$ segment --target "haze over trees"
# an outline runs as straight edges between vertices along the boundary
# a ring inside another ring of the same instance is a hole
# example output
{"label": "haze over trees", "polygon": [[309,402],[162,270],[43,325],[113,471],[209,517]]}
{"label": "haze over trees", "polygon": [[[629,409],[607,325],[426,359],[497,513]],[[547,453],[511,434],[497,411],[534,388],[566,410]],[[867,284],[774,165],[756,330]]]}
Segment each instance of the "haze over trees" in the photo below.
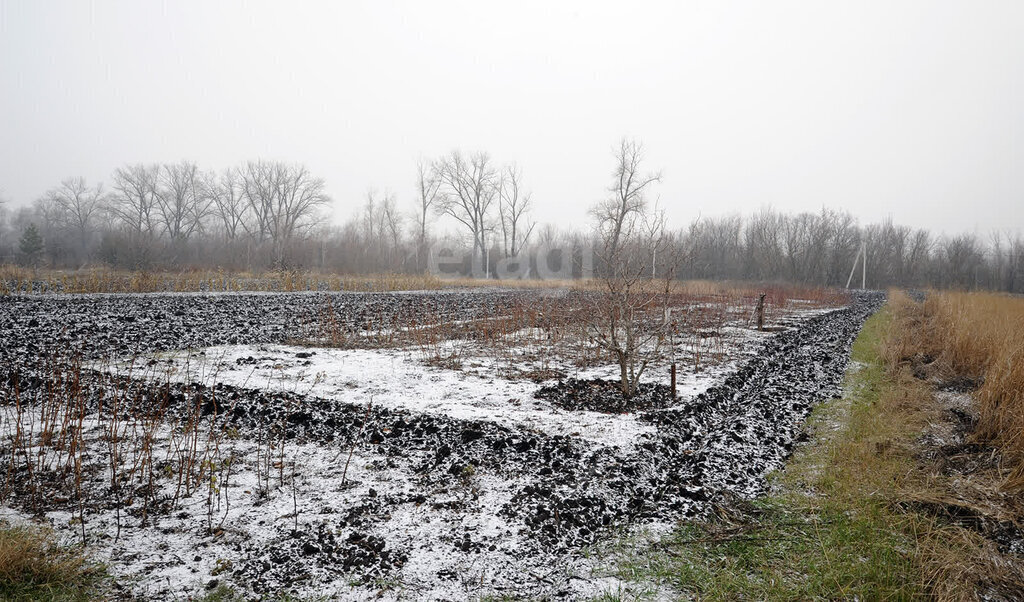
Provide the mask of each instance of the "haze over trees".
{"label": "haze over trees", "polygon": [[[544,276],[555,271],[564,276],[581,276],[591,265],[597,273],[654,211],[654,190],[662,176],[643,167],[643,147],[638,141],[622,140],[611,154],[615,161],[607,196],[596,203],[588,218],[581,215],[579,229],[536,223],[530,217],[533,199],[525,172],[513,163],[497,163],[487,152],[453,152],[410,166],[410,180],[416,184],[416,198],[402,199],[391,192],[371,190],[346,223],[334,225],[325,218],[332,203],[324,181],[301,165],[254,159],[216,173],[188,160],[169,164],[127,164],[115,169],[105,184],[73,176],[61,180],[27,207],[0,202],[0,261],[63,269],[100,265],[121,269],[221,269],[228,270],[309,269],[351,273],[424,273],[438,249],[462,259],[452,273],[511,277]],[[653,254],[645,274],[669,272],[675,278],[728,279],[844,286],[862,243],[867,253],[867,287],[920,286],[1024,292],[1024,236],[1013,232],[943,236],[890,221],[861,225],[851,212],[833,209],[790,214],[764,208],[749,214],[701,217],[682,229],[661,232],[662,251]],[[42,246],[30,255],[21,251],[19,243],[33,223]],[[684,200],[670,199],[658,203],[667,211]]]}

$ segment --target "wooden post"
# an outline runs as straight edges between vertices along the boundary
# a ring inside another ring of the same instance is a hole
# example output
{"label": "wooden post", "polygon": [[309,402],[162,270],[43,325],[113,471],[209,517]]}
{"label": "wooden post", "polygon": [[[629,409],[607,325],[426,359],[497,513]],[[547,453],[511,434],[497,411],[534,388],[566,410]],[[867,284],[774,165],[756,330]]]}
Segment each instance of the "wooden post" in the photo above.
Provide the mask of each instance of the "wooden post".
{"label": "wooden post", "polygon": [[761,331],[765,330],[765,294],[761,292],[761,296],[758,299],[758,330]]}
{"label": "wooden post", "polygon": [[677,374],[675,351],[674,335],[676,330],[676,323],[671,318],[671,308],[665,307],[665,323],[669,329],[669,334],[671,354],[671,365],[670,369],[671,381],[671,391],[672,399],[675,400],[677,396],[676,388]]}

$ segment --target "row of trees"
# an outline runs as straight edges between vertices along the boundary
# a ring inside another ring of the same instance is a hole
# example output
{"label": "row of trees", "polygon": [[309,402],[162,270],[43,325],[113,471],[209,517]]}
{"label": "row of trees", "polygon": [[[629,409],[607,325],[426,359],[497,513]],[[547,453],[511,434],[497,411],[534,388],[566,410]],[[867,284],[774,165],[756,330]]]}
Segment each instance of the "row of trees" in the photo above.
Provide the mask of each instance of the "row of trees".
{"label": "row of trees", "polygon": [[697,220],[686,232],[687,244],[692,251],[686,262],[685,271],[689,277],[713,279],[778,280],[804,283],[842,286],[848,281],[855,260],[863,244],[868,285],[879,289],[889,286],[935,286],[945,288],[986,288],[1024,293],[1024,238],[1018,233],[994,232],[987,238],[966,234],[938,238],[928,231],[895,224],[890,220],[861,227],[849,213],[824,209],[820,212],[789,215],[767,209],[745,217],[737,215]]}
{"label": "row of trees", "polygon": [[[159,165],[130,165],[115,170],[107,186],[69,177],[26,208],[0,204],[0,259],[68,269],[100,262],[118,268],[213,268],[257,270],[276,267],[314,268],[351,273],[396,272],[421,273],[431,267],[430,254],[440,246],[465,259],[460,271],[483,275],[502,274],[501,263],[519,259],[525,268],[516,275],[543,275],[548,264],[561,264],[560,274],[578,276],[609,269],[625,240],[643,239],[649,248],[650,273],[684,278],[774,280],[844,286],[862,245],[866,253],[868,286],[927,286],[996,289],[1024,293],[1024,238],[1019,234],[995,233],[985,238],[970,234],[942,237],[887,221],[863,226],[848,212],[825,209],[815,213],[784,214],[767,208],[746,216],[702,217],[681,230],[666,230],[664,212],[646,200],[661,181],[661,173],[644,169],[642,145],[624,139],[617,148],[608,196],[591,209],[590,222],[575,230],[536,225],[530,218],[532,200],[519,167],[497,164],[487,153],[453,153],[418,164],[415,176],[417,199],[403,207],[393,193],[370,191],[359,209],[345,224],[331,225],[326,218],[330,201],[323,181],[301,165],[252,160],[216,174],[188,161]],[[456,229],[440,237],[432,233],[434,220],[444,217]]]}
{"label": "row of trees", "polygon": [[201,170],[196,163],[185,161],[176,164],[130,165],[114,171],[109,192],[102,184],[90,185],[83,177],[68,178],[44,194],[30,208],[16,212],[10,220],[15,229],[36,225],[47,242],[47,263],[56,267],[87,265],[96,259],[122,267],[141,267],[157,261],[156,251],[161,251],[159,263],[174,267],[196,259],[196,247],[189,244],[197,239],[216,240],[229,248],[242,240],[267,252],[272,260],[280,261],[288,244],[311,234],[321,215],[319,210],[329,203],[323,180],[312,176],[304,166],[264,161],[252,161],[218,174]]}
{"label": "row of trees", "polygon": [[[528,241],[535,225],[528,218],[532,196],[523,187],[522,171],[514,165],[498,165],[484,152],[465,156],[457,151],[431,162],[420,162],[417,177],[417,209],[408,213],[398,208],[394,194],[371,191],[357,215],[339,228],[328,223],[326,210],[330,203],[323,180],[312,175],[304,166],[266,161],[251,161],[219,173],[203,170],[190,160],[172,164],[134,164],[117,169],[111,176],[109,188],[102,183],[91,185],[82,177],[67,178],[29,206],[15,211],[0,205],[0,260],[41,261],[49,267],[80,267],[97,261],[122,268],[217,266],[233,269],[313,265],[355,271],[425,271],[428,249],[433,241],[429,226],[436,216],[447,215],[461,226],[475,257],[487,265],[493,246],[505,257],[517,257]],[[47,243],[39,253],[22,253],[14,239],[32,227]]]}

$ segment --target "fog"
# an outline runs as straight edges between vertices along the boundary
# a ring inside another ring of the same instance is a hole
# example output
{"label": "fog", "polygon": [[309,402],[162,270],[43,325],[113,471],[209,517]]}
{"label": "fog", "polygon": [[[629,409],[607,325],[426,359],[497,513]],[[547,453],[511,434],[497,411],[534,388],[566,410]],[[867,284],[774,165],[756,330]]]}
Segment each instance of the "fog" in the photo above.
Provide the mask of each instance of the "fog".
{"label": "fog", "polygon": [[606,195],[616,142],[624,136],[643,141],[648,164],[665,175],[656,196],[674,226],[683,226],[698,216],[748,213],[766,206],[788,213],[833,208],[850,212],[865,222],[887,219],[948,234],[1021,228],[1024,61],[1024,4],[1017,2],[862,2],[542,3],[18,2],[0,2],[0,194],[14,205],[30,203],[68,176],[107,182],[113,170],[126,164],[190,160],[217,170],[256,158],[301,163],[325,181],[337,222],[355,214],[369,189],[392,191],[403,209],[415,207],[416,162],[455,150],[489,152],[498,162],[518,164],[533,195],[535,220],[584,227],[587,209]]}

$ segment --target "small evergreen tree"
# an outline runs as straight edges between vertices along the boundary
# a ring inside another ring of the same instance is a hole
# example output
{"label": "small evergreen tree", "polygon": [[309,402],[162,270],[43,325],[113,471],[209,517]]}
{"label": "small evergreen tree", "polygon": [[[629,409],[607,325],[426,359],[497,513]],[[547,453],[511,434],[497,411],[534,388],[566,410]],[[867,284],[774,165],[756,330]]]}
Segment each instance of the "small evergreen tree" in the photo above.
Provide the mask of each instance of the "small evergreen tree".
{"label": "small evergreen tree", "polygon": [[31,265],[35,265],[44,247],[43,239],[35,225],[31,223],[24,231],[19,241],[19,248],[26,260]]}

